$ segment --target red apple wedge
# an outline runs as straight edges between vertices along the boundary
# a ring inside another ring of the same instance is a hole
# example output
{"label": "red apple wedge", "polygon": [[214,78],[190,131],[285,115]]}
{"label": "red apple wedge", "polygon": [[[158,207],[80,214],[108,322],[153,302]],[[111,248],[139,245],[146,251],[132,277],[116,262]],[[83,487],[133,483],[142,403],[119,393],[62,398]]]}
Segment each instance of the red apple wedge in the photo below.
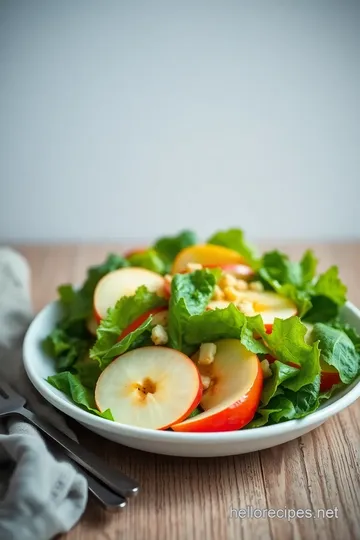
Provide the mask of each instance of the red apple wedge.
{"label": "red apple wedge", "polygon": [[161,275],[146,269],[133,267],[116,270],[109,273],[102,278],[97,285],[94,294],[94,312],[95,316],[98,321],[106,317],[107,312],[109,308],[114,306],[119,299],[124,296],[130,296],[134,295],[137,289],[142,285],[146,286],[149,291],[156,292],[160,295],[164,295],[164,279]]}
{"label": "red apple wedge", "polygon": [[125,337],[130,333],[136,330],[141,324],[147,320],[150,315],[152,316],[152,325],[154,326],[160,324],[164,326],[167,324],[168,310],[163,307],[159,307],[152,310],[148,311],[140,316],[127,327],[122,333],[119,339],[123,339]]}
{"label": "red apple wedge", "polygon": [[155,346],[136,349],[116,358],[101,374],[95,387],[95,401],[99,410],[104,411],[109,408],[116,422],[145,428],[158,429],[165,429],[187,417],[199,403],[202,395],[202,386],[198,369],[191,359],[179,351],[164,347]]}
{"label": "red apple wedge", "polygon": [[210,265],[214,266],[218,266],[232,264],[244,264],[244,259],[236,251],[220,246],[206,244],[202,245],[196,245],[185,248],[179,252],[174,261],[172,269],[172,274],[180,273],[186,271],[188,263],[198,263],[204,266]]}
{"label": "red apple wedge", "polygon": [[210,377],[211,381],[209,388],[204,393],[200,403],[204,412],[182,422],[171,426],[174,431],[189,432],[215,432],[237,430],[241,428],[251,421],[258,407],[263,384],[263,373],[257,356],[247,351],[240,341],[235,339],[227,339],[216,342],[217,348],[215,358],[212,364],[204,366],[198,366],[201,374]]}
{"label": "red apple wedge", "polygon": [[[241,311],[242,309],[242,303],[245,303],[252,307],[253,312],[252,315],[260,314],[264,323],[267,333],[271,333],[275,318],[286,319],[294,315],[296,315],[297,311],[296,305],[289,299],[272,292],[257,292],[247,290],[238,293],[238,297],[236,302],[232,302],[236,304]],[[208,304],[207,309],[223,309],[228,306],[231,302],[222,300],[220,301],[212,301]],[[250,313],[246,312],[247,316]]]}

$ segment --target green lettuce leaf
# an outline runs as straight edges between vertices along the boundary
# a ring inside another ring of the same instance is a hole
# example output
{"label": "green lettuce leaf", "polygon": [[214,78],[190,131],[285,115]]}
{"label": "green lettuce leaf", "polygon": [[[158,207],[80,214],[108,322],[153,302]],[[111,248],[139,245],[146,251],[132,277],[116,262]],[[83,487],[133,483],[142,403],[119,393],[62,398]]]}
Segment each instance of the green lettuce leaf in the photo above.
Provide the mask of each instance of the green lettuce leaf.
{"label": "green lettuce leaf", "polygon": [[93,295],[97,284],[101,278],[110,272],[130,265],[128,261],[120,255],[110,254],[102,264],[90,267],[88,271],[86,280],[80,289],[74,289],[71,285],[67,284],[60,286],[58,290],[60,301],[64,310],[64,320],[68,326],[75,322],[82,320],[86,320],[92,314],[93,304]]}
{"label": "green lettuce leaf", "polygon": [[55,363],[57,371],[61,371],[69,369],[77,361],[86,355],[90,345],[91,341],[85,338],[72,336],[69,332],[58,326],[43,340],[42,345],[44,352],[55,360]]}
{"label": "green lettuce leaf", "polygon": [[360,372],[360,354],[356,349],[352,341],[345,332],[331,327],[322,323],[316,323],[312,329],[311,338],[319,341],[321,353],[321,359],[326,363],[336,368],[339,374],[341,381],[345,384],[350,384],[357,376]]}
{"label": "green lettuce leaf", "polygon": [[163,275],[170,271],[170,266],[167,260],[162,256],[154,249],[148,249],[148,250],[130,255],[127,259],[132,266],[141,267]]}
{"label": "green lettuce leaf", "polygon": [[305,385],[313,383],[316,377],[320,375],[320,353],[317,341],[311,345],[307,344],[304,339],[307,332],[307,328],[298,317],[294,316],[284,320],[280,319],[275,319],[271,335],[267,334],[262,319],[258,314],[257,317],[248,317],[248,324],[251,329],[260,335],[273,356],[278,360],[286,364],[300,366],[300,368],[295,376],[283,382],[282,386],[296,392]]}
{"label": "green lettuce leaf", "polygon": [[349,337],[354,345],[356,351],[360,354],[360,335],[356,329],[348,323],[344,323],[344,322],[337,319],[329,323],[332,327],[342,331]]}
{"label": "green lettuce leaf", "polygon": [[[101,322],[97,330],[97,339],[94,345],[90,351],[90,358],[96,359],[103,370],[115,356],[124,352],[137,344],[140,335],[148,329],[151,322],[151,317],[146,321],[136,330],[129,334],[118,343],[119,336],[128,326],[140,316],[153,309],[166,305],[166,300],[160,297],[155,293],[149,292],[144,285],[137,289],[135,295],[121,298],[113,308],[109,309],[107,316]],[[112,356],[111,350],[116,345],[118,353]]]}
{"label": "green lettuce leaf", "polygon": [[194,315],[202,313],[205,309],[213,295],[215,286],[221,273],[220,269],[203,269],[191,273],[183,274],[177,274],[173,277],[171,285],[171,294],[169,306],[168,329],[169,345],[177,350],[183,350],[184,340],[184,332],[190,317]]}
{"label": "green lettuce leaf", "polygon": [[324,296],[328,298],[332,301],[339,306],[342,306],[346,301],[347,288],[342,282],[339,277],[338,273],[338,269],[336,266],[332,266],[324,273],[320,275],[314,287],[314,292],[315,296]]}
{"label": "green lettuce leaf", "polygon": [[263,406],[267,406],[271,399],[276,393],[279,386],[287,380],[292,378],[298,374],[298,368],[293,367],[281,362],[277,360],[269,365],[272,372],[272,376],[268,379],[265,380],[261,397],[261,401]]}
{"label": "green lettuce leaf", "polygon": [[184,339],[187,344],[197,346],[204,342],[211,342],[223,339],[230,338],[239,339],[248,350],[256,354],[269,352],[267,348],[261,340],[254,338],[252,329],[247,327],[247,320],[244,314],[237,309],[233,303],[224,309],[218,309],[206,311],[198,315],[192,315],[185,326],[184,335]]}
{"label": "green lettuce leaf", "polygon": [[168,262],[172,262],[180,251],[185,248],[197,244],[197,238],[195,233],[189,230],[185,230],[176,236],[170,237],[163,237],[157,240],[154,245],[154,248],[159,255],[165,258]]}
{"label": "green lettuce leaf", "polygon": [[347,288],[341,281],[338,275],[338,268],[335,266],[331,266],[327,271],[320,275],[311,289],[311,299],[312,307],[306,314],[306,320],[309,322],[327,322],[337,317],[339,312],[339,308],[346,302],[346,298]]}
{"label": "green lettuce leaf", "polygon": [[92,390],[94,390],[98,379],[101,373],[101,370],[98,361],[89,357],[89,350],[84,357],[80,359],[72,366],[71,371],[72,372],[77,375],[81,383],[86,387]]}
{"label": "green lettuce leaf", "polygon": [[299,315],[302,316],[311,308],[311,295],[309,289],[316,274],[317,260],[311,250],[307,250],[299,262],[292,262],[287,255],[278,251],[272,251],[264,254],[262,260],[261,267],[258,272],[262,281],[276,291],[280,295],[290,298],[297,306],[299,311]]}
{"label": "green lettuce leaf", "polygon": [[93,393],[90,389],[85,387],[81,382],[78,376],[66,371],[47,378],[47,382],[70,397],[72,401],[83,409],[93,414],[109,420],[113,420],[111,412],[109,409],[102,413],[96,409],[95,401]]}
{"label": "green lettuce leaf", "polygon": [[259,259],[255,248],[245,241],[244,234],[242,230],[233,228],[225,231],[220,231],[213,235],[206,243],[211,244],[222,246],[233,250],[239,253],[243,257],[247,264],[254,269],[258,268],[259,264]]}
{"label": "green lettuce leaf", "polygon": [[270,400],[266,406],[262,406],[258,409],[254,418],[246,427],[249,428],[261,427],[267,424],[273,424],[288,420],[301,418],[315,411],[320,405],[319,393],[320,385],[320,376],[317,376],[312,383],[306,385],[296,392],[286,389],[282,390],[279,386],[277,393]]}
{"label": "green lettuce leaf", "polygon": [[340,306],[346,302],[346,288],[339,278],[337,267],[333,266],[316,278],[317,260],[312,251],[308,249],[299,262],[290,261],[287,255],[278,251],[273,251],[264,254],[258,274],[261,280],[266,286],[271,288],[281,295],[289,298],[297,305],[299,316],[304,316],[308,322],[325,322],[337,316]]}

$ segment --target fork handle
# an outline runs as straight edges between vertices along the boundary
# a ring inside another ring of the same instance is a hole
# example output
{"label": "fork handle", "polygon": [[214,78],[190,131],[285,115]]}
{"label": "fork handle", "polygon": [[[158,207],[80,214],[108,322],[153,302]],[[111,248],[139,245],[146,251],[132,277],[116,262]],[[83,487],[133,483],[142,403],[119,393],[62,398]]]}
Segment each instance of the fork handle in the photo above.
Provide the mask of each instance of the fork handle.
{"label": "fork handle", "polygon": [[124,497],[130,497],[136,495],[139,490],[139,484],[135,481],[106,464],[103,460],[57,429],[43,420],[27,409],[21,408],[15,411],[28,420],[62,448],[69,457],[83,468],[91,473],[91,475],[97,478],[116,493]]}
{"label": "fork handle", "polygon": [[86,478],[88,485],[88,489],[91,494],[95,497],[106,510],[112,511],[117,510],[126,506],[126,499],[111,490],[90,474],[79,466],[77,466],[77,471],[81,474]]}

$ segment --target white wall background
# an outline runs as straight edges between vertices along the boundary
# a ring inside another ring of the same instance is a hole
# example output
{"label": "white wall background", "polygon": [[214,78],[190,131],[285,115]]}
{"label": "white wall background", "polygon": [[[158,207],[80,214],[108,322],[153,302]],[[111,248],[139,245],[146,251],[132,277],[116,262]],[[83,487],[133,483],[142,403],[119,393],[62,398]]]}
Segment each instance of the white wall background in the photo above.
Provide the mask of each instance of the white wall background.
{"label": "white wall background", "polygon": [[87,0],[0,0],[0,240],[93,240],[149,237],[191,226],[204,236],[216,228],[239,224],[254,238],[317,238],[332,239],[360,237],[359,213],[360,207],[360,1],[343,0],[189,1]]}

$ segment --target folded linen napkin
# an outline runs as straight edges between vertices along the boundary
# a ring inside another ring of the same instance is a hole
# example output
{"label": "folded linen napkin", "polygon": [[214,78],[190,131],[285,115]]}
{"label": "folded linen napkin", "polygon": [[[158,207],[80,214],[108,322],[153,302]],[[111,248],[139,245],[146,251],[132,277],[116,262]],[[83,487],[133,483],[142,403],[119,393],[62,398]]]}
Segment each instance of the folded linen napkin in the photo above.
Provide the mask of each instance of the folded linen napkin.
{"label": "folded linen napkin", "polygon": [[[61,461],[57,459],[50,453],[38,431],[24,421],[16,419],[0,420],[0,540],[47,540],[72,528],[84,511],[87,500],[87,482],[65,459]],[[0,248],[0,379],[8,382],[22,395],[26,397],[29,408],[72,437],[76,438],[63,419],[52,407],[44,402],[28,380],[22,364],[22,343],[25,332],[32,317],[30,294],[30,274],[28,265],[21,255],[8,248]]]}

